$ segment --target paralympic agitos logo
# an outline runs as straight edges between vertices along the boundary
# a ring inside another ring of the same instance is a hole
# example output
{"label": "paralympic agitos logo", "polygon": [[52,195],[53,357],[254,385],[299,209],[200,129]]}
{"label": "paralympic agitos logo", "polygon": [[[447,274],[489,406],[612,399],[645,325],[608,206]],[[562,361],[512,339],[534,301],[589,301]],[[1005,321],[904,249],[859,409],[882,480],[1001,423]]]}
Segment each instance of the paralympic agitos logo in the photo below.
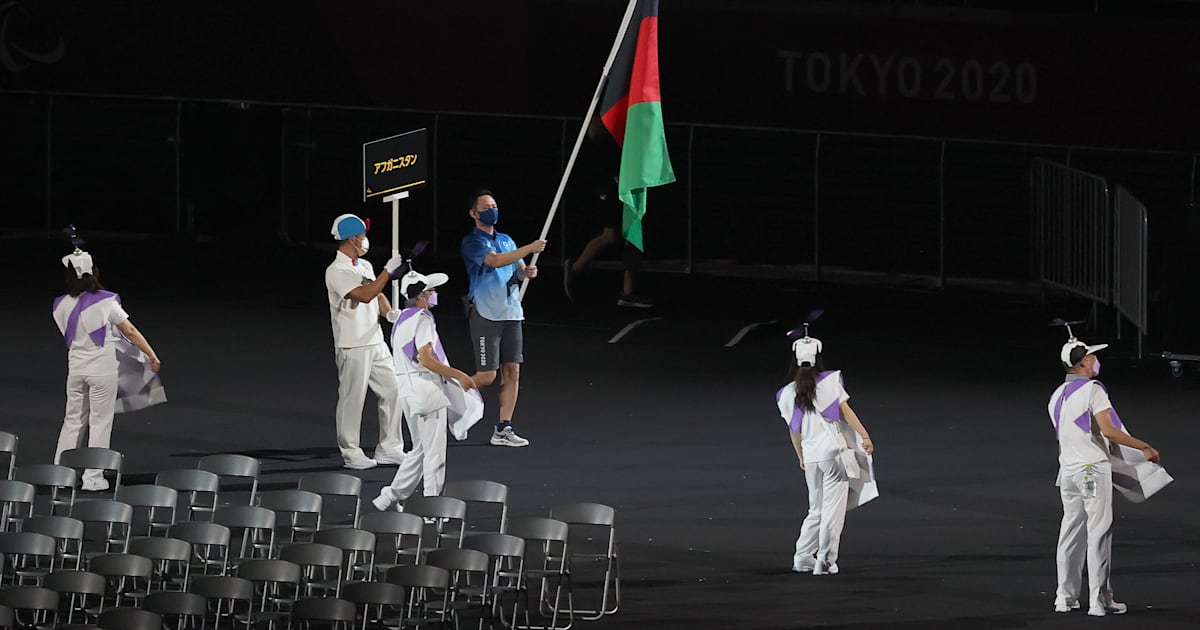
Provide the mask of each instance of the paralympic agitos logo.
{"label": "paralympic agitos logo", "polygon": [[44,36],[41,43],[35,44],[27,40],[38,38],[31,36],[26,40],[25,33],[15,33],[18,20],[23,17],[16,0],[6,2],[0,1],[0,67],[11,73],[22,73],[35,64],[53,64],[62,59],[65,54],[65,42],[62,36],[57,34]]}

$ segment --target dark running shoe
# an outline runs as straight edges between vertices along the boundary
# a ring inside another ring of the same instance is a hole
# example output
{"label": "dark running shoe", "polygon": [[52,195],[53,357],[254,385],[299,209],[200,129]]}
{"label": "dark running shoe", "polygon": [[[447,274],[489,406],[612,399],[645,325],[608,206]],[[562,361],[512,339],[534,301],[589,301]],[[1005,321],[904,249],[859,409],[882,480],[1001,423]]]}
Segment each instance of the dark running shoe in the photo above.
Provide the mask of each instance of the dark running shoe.
{"label": "dark running shoe", "polygon": [[617,301],[617,305],[621,307],[634,308],[650,308],[654,306],[653,302],[635,293],[628,293],[620,296]]}

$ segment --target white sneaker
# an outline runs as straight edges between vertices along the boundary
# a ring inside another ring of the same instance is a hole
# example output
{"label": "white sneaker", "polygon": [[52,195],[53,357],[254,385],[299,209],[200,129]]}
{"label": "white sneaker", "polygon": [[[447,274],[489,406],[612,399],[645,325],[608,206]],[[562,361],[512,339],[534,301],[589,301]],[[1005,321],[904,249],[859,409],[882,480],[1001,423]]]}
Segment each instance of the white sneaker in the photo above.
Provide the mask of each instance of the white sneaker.
{"label": "white sneaker", "polygon": [[364,470],[373,468],[377,466],[376,460],[364,457],[360,459],[347,460],[343,463],[345,468],[357,470]]}
{"label": "white sneaker", "polygon": [[376,450],[373,457],[374,461],[379,465],[401,465],[404,460],[404,453],[400,453],[392,454],[385,451]]}
{"label": "white sneaker", "polygon": [[381,489],[379,496],[372,500],[372,505],[379,511],[385,511],[389,509],[395,501],[395,496],[390,487],[385,487]]}
{"label": "white sneaker", "polygon": [[834,575],[838,574],[839,570],[836,563],[826,563],[822,561],[817,561],[813,569],[812,573],[814,576],[829,575]]}
{"label": "white sneaker", "polygon": [[1089,609],[1088,616],[1105,616],[1108,614],[1119,615],[1127,612],[1127,605],[1113,601],[1103,605],[1092,605]]}
{"label": "white sneaker", "polygon": [[798,573],[813,573],[815,566],[815,560],[804,561],[794,562],[792,566],[792,571]]}
{"label": "white sneaker", "polygon": [[513,428],[510,426],[501,431],[497,431],[494,427],[490,442],[493,445],[516,447],[523,447],[528,445],[529,441],[516,434]]}
{"label": "white sneaker", "polygon": [[109,482],[104,478],[97,479],[82,479],[81,488],[84,491],[107,491],[110,487]]}
{"label": "white sneaker", "polygon": [[1080,607],[1078,600],[1073,600],[1069,603],[1065,600],[1056,600],[1054,606],[1054,611],[1057,613],[1067,613],[1073,610],[1079,609]]}

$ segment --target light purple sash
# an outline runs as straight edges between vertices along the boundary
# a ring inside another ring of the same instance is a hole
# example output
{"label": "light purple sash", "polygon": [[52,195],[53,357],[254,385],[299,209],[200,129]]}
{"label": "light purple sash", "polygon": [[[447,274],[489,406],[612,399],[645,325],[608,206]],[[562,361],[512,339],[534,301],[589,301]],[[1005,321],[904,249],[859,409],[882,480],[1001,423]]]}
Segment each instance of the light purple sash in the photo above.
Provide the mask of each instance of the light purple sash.
{"label": "light purple sash", "polygon": [[[842,420],[839,391],[835,393],[833,401],[818,412],[822,417],[831,422],[838,422]],[[788,424],[792,433],[798,433],[802,426],[804,412],[801,406],[797,401],[794,405],[791,417]],[[816,376],[814,389],[817,393],[821,392],[819,385],[828,377],[836,373],[844,384],[844,379],[839,371],[825,371]],[[778,391],[776,395],[776,400],[778,405],[786,386]]]}
{"label": "light purple sash", "polygon": [[[64,340],[69,349],[75,337],[82,311],[108,298],[119,298],[117,294],[107,291],[97,291],[95,292],[86,292],[80,295],[76,304],[69,316],[64,331]],[[103,347],[107,334],[107,321],[101,327],[87,333],[98,347]],[[53,303],[56,309],[65,296],[61,296]]]}
{"label": "light purple sash", "polygon": [[[1074,394],[1091,381],[1085,379],[1069,381],[1064,387],[1063,391],[1055,404],[1054,415],[1056,438],[1059,434],[1062,419],[1061,415],[1063,405],[1066,399]],[[1091,416],[1090,409],[1086,409],[1086,411],[1072,422],[1084,431],[1090,433],[1091,431]]]}
{"label": "light purple sash", "polygon": [[[402,346],[402,353],[414,362],[419,363],[414,337]],[[410,307],[403,311],[393,326],[398,327],[407,320],[419,314],[423,310],[427,310],[417,307]],[[448,364],[448,360],[443,346],[439,337],[436,341],[434,348],[435,356],[444,364]],[[428,315],[433,318],[432,313]]]}

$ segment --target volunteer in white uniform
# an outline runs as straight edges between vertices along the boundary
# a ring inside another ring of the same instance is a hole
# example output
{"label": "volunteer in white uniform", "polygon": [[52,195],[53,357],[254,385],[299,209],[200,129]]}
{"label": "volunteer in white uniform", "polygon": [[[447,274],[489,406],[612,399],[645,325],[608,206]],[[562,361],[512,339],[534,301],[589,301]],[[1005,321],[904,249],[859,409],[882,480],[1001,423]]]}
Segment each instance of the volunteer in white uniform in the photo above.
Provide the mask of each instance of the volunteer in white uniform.
{"label": "volunteer in white uniform", "polygon": [[[90,255],[77,247],[74,253],[63,258],[68,293],[56,298],[53,307],[53,316],[68,348],[68,368],[65,415],[54,458],[56,464],[64,451],[81,447],[83,430],[87,430],[89,447],[109,448],[114,413],[118,390],[118,362],[115,348],[118,330],[146,356],[155,373],[162,367],[159,358],[143,336],[132,323],[122,306],[118,295],[104,290],[99,280],[99,273]],[[83,473],[81,486],[84,491],[103,491],[110,487],[101,470],[89,469]]]}
{"label": "volunteer in white uniform", "polygon": [[1057,549],[1057,587],[1054,607],[1056,612],[1065,613],[1080,607],[1081,576],[1086,558],[1089,586],[1089,615],[1123,614],[1127,606],[1114,600],[1110,580],[1113,484],[1109,456],[1109,441],[1141,450],[1147,460],[1158,463],[1159,453],[1146,443],[1127,434],[1114,425],[1112,405],[1103,384],[1092,379],[1100,373],[1100,361],[1094,353],[1108,344],[1089,346],[1072,336],[1061,350],[1060,357],[1067,372],[1065,381],[1051,396],[1048,407],[1050,418],[1056,432],[1060,450],[1058,483],[1063,507],[1063,515]]}
{"label": "volunteer in white uniform", "polygon": [[850,479],[867,473],[860,470],[853,449],[848,445],[847,434],[851,429],[861,437],[862,448],[868,456],[873,453],[873,444],[865,428],[849,405],[840,371],[825,371],[821,354],[822,343],[806,335],[792,344],[796,362],[792,367],[793,380],[777,392],[777,403],[782,417],[788,425],[792,443],[807,482],[809,509],[796,542],[792,569],[796,572],[811,572],[815,575],[836,574],[841,532],[844,525]]}
{"label": "volunteer in white uniform", "polygon": [[436,288],[445,284],[448,279],[447,274],[437,273],[426,276],[411,270],[401,278],[400,292],[407,300],[407,308],[402,311],[393,328],[392,337],[396,377],[401,393],[401,403],[414,446],[405,456],[389,486],[383,488],[373,503],[381,512],[411,496],[420,482],[424,481],[424,496],[439,496],[444,485],[447,441],[447,408],[451,403],[442,391],[446,379],[457,379],[457,384],[450,384],[468,391],[476,386],[469,375],[449,365],[430,310],[438,304]]}
{"label": "volunteer in white uniform", "polygon": [[[345,467],[353,469],[369,469],[380,463],[400,464],[403,457],[403,443],[397,387],[392,361],[379,324],[380,313],[388,313],[391,305],[383,293],[391,276],[404,262],[400,255],[393,256],[387,263],[383,272],[376,276],[370,263],[361,257],[368,252],[367,224],[354,214],[343,214],[333,221],[332,235],[340,242],[335,259],[327,268],[325,274],[339,377],[339,398],[336,410],[337,439]],[[380,438],[373,459],[367,457],[360,446],[362,411],[368,388],[378,397]]]}

